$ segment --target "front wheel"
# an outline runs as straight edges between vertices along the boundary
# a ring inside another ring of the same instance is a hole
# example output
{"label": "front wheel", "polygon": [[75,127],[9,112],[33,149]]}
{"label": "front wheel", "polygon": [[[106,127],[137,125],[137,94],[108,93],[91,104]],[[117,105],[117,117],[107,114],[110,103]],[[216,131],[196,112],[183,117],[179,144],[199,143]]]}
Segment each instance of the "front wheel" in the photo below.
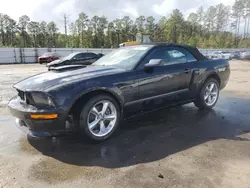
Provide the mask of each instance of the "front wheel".
{"label": "front wheel", "polygon": [[89,138],[94,141],[102,141],[108,139],[114,132],[118,126],[119,125],[120,117],[120,111],[119,106],[115,100],[111,97],[107,95],[99,95],[92,98],[84,104],[84,106],[80,114],[80,122],[79,120],[81,133],[85,135]]}
{"label": "front wheel", "polygon": [[216,104],[218,100],[219,96],[219,84],[217,80],[213,78],[210,78],[204,83],[201,90],[194,103],[196,107],[200,108],[201,109],[212,109]]}

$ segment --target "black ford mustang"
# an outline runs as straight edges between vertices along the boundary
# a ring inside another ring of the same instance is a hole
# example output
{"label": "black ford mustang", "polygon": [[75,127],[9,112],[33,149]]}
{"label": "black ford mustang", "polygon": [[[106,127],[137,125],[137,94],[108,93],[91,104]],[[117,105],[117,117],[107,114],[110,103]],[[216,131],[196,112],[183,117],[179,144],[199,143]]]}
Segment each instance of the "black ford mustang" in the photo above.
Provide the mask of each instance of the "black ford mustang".
{"label": "black ford mustang", "polygon": [[210,60],[205,57],[196,49],[188,46],[173,44],[151,44],[126,47],[115,50],[89,66],[77,65],[73,65],[57,67],[50,71],[30,77],[15,84],[18,95],[10,100],[9,105],[10,112],[17,118],[16,122],[33,136],[55,136],[73,131],[77,131],[94,140],[99,141],[104,140],[111,136],[119,125],[120,121],[139,113],[151,111],[160,108],[168,106],[184,104],[193,102],[198,108],[205,109],[214,107],[219,97],[219,91],[225,87],[229,79],[230,73],[229,63],[223,59]]}

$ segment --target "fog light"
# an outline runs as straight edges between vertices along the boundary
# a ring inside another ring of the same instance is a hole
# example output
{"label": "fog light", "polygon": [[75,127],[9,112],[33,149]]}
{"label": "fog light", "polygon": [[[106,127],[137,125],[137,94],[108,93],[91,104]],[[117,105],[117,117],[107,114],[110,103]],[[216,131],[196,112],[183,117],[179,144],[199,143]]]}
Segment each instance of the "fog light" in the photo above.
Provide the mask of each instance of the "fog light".
{"label": "fog light", "polygon": [[32,114],[29,116],[33,119],[56,119],[58,116],[58,114]]}

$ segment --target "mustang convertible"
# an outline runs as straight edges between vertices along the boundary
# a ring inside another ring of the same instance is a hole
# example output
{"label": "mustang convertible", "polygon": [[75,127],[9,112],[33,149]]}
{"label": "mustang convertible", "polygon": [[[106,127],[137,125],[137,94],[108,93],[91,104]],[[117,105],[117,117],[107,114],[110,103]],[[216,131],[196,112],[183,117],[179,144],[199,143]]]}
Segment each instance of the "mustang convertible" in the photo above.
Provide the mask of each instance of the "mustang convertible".
{"label": "mustang convertible", "polygon": [[229,80],[230,72],[230,67],[228,61],[224,59],[220,59],[212,60],[205,57],[195,48],[183,45],[173,44],[148,44],[138,45],[121,48],[115,50],[88,66],[80,65],[71,65],[56,67],[47,72],[36,75],[25,79],[15,84],[14,87],[17,91],[17,96],[11,99],[8,104],[11,114],[17,118],[16,123],[34,137],[53,136],[77,131],[83,136],[85,136],[95,141],[102,141],[110,137],[118,127],[121,120],[143,113],[169,106],[186,104],[193,102],[199,109],[210,109],[214,107],[219,97],[220,90],[224,88]]}

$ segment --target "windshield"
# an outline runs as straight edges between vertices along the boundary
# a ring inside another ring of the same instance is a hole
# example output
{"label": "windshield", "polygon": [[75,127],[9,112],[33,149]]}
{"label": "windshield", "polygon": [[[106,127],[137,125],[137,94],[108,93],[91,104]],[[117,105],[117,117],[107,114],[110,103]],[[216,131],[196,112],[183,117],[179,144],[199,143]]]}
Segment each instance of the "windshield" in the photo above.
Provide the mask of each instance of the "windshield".
{"label": "windshield", "polygon": [[126,69],[124,70],[129,70],[133,69],[136,64],[140,59],[151,47],[152,46],[132,46],[128,47],[123,47],[119,49],[115,50],[108,54],[104,56],[98,60],[94,63],[91,65],[98,66],[113,66],[119,68]]}

